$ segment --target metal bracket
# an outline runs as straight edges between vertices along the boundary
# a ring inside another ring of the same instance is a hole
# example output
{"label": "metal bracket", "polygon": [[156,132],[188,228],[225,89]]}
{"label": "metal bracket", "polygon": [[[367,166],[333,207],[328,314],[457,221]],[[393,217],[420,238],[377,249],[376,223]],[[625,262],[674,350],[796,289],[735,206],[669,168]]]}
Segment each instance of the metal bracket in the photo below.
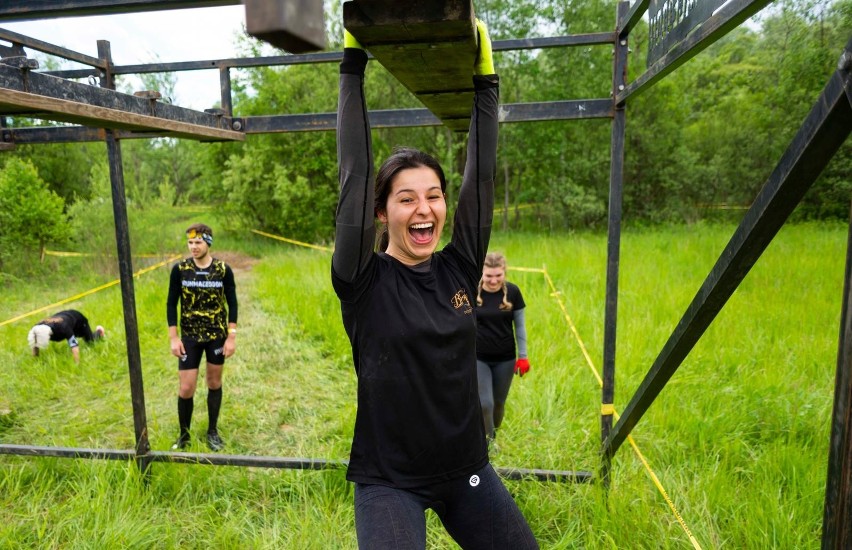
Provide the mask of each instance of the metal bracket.
{"label": "metal bracket", "polygon": [[134,96],[139,97],[144,99],[153,100],[155,101],[161,99],[162,96],[161,93],[155,90],[144,90],[140,91],[137,91],[133,93]]}

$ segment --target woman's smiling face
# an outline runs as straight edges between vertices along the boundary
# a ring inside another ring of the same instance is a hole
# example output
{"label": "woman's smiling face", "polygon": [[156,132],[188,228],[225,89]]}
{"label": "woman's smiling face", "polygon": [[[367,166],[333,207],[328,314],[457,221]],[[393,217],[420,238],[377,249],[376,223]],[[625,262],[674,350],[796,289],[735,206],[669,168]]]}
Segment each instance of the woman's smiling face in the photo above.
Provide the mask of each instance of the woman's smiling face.
{"label": "woman's smiling face", "polygon": [[434,252],[437,247],[446,218],[446,204],[439,177],[430,167],[418,167],[401,170],[394,177],[384,210],[378,211],[378,217],[388,228],[389,243],[386,253],[406,265],[416,265],[428,259]]}

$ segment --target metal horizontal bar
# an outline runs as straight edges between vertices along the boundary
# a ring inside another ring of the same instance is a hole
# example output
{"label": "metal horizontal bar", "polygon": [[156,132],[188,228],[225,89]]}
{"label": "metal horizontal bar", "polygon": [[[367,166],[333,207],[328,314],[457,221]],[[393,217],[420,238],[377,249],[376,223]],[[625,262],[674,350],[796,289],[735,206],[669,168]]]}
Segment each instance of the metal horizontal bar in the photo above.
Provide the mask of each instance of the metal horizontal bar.
{"label": "metal horizontal bar", "polygon": [[501,105],[500,110],[499,121],[505,123],[543,121],[568,120],[606,118],[612,118],[614,111],[613,101],[609,99],[589,99],[587,100],[568,100],[548,102],[520,103]]}
{"label": "metal horizontal bar", "polygon": [[23,445],[0,444],[0,454],[40,457],[76,458],[91,459],[122,460],[132,460],[137,456],[135,450],[123,450],[80,448]]}
{"label": "metal horizontal bar", "polygon": [[[501,105],[500,112],[500,122],[509,123],[604,118],[611,118],[613,112],[611,99],[582,100],[511,104]],[[279,133],[310,131],[333,131],[336,127],[336,113],[321,113],[315,114],[276,115],[248,117],[241,119],[246,134]],[[375,110],[369,112],[371,128],[380,128],[440,126],[442,122],[427,109],[402,109],[398,110]]]}
{"label": "metal horizontal bar", "polygon": [[724,5],[719,11],[693,31],[686,39],[675,46],[616,96],[616,104],[621,105],[632,95],[640,93],[670,73],[756,13],[772,0],[731,0],[728,4]]}
{"label": "metal horizontal bar", "polygon": [[[603,445],[603,452],[612,456],[630,433],[759,258],[803,197],[852,130],[852,105],[846,95],[852,84],[849,67],[835,72],[789,146],[783,155],[671,335],[622,414],[618,423]],[[846,54],[852,56],[852,48]]]}
{"label": "metal horizontal bar", "polygon": [[311,470],[342,469],[347,467],[349,461],[269,456],[237,455],[231,455],[216,453],[200,453],[166,452],[153,451],[143,455],[139,455],[150,459],[155,462],[182,463],[221,466],[260,467],[269,468]]}
{"label": "metal horizontal bar", "polygon": [[[0,131],[1,138],[0,143],[6,142],[18,144],[65,143],[72,143],[104,141],[106,137],[104,129],[82,126],[60,126],[40,127],[5,128]],[[175,137],[166,132],[134,132],[122,130],[116,130],[116,139],[149,139],[157,137]]]}
{"label": "metal horizontal bar", "polygon": [[[612,118],[612,100],[606,99],[585,100],[503,105],[501,109],[501,122],[510,123],[598,118]],[[333,131],[336,127],[336,113],[254,116],[232,120],[241,124],[245,134],[257,134],[320,131]],[[102,141],[106,138],[102,129],[83,126],[63,126],[59,127],[35,127],[5,128],[0,130],[1,142],[21,144],[61,143]],[[372,128],[424,127],[443,125],[428,109],[401,109],[397,110],[376,110],[369,113]],[[172,133],[160,131],[138,132],[119,130],[115,136],[119,139],[149,139],[157,137],[175,137]]]}
{"label": "metal horizontal bar", "polygon": [[216,7],[242,4],[241,0],[4,0],[0,5],[0,20],[8,21],[98,15],[206,7]]}
{"label": "metal horizontal bar", "polygon": [[[222,67],[229,68],[245,68],[330,63],[342,61],[342,51],[316,53],[248,58],[230,58],[224,59],[125,65],[117,65],[112,68],[113,74],[138,74],[218,69]],[[502,40],[494,41],[492,47],[494,51],[504,51],[615,43],[615,33],[595,33],[591,34],[541,38]],[[65,78],[84,78],[98,74],[93,69],[68,69],[70,70],[44,71],[43,74]],[[375,59],[370,55],[370,59]]]}
{"label": "metal horizontal bar", "polygon": [[636,0],[630,8],[630,10],[623,20],[618,21],[617,27],[617,33],[619,37],[623,37],[630,32],[641,19],[648,9],[651,0]]}
{"label": "metal horizontal bar", "polygon": [[492,44],[492,51],[506,51],[563,47],[590,45],[598,45],[613,44],[616,39],[616,34],[612,32],[579,34],[555,37],[551,37],[520,39],[494,40]]}
{"label": "metal horizontal bar", "polygon": [[[337,62],[342,61],[342,52],[323,52],[319,53],[243,58],[228,58],[224,59],[125,65],[116,65],[112,67],[113,74],[135,74],[207,70],[225,68],[247,68],[309,64],[317,64]],[[69,69],[71,70],[44,71],[43,74],[65,78],[84,78],[97,74],[92,69]]]}
{"label": "metal horizontal bar", "polygon": [[507,479],[520,480],[528,480],[534,477],[537,481],[558,482],[591,483],[595,480],[592,472],[584,471],[565,471],[551,470],[529,469],[505,468],[495,467],[495,469],[500,476]]}
{"label": "metal horizontal bar", "polygon": [[0,64],[0,115],[21,116],[91,125],[101,127],[139,131],[155,130],[168,132],[177,137],[214,140],[244,140],[244,133],[231,130],[231,123],[229,118],[124,94],[111,90],[56,78]]}
{"label": "metal horizontal bar", "polygon": [[[306,470],[337,470],[344,469],[349,465],[347,460],[335,460],[270,456],[234,455],[215,453],[193,453],[152,451],[145,454],[137,454],[132,450],[120,450],[58,447],[0,444],[0,454],[34,457],[42,457],[119,460],[128,461],[143,459],[153,462],[224,466],[252,467]],[[495,468],[498,473],[505,478],[517,480],[529,480],[534,479],[538,481],[588,483],[593,482],[593,473],[583,471],[568,471],[508,468]]]}
{"label": "metal horizontal bar", "polygon": [[61,57],[70,60],[79,62],[93,67],[104,68],[107,66],[103,60],[93,57],[36,39],[11,31],[4,29],[0,29],[0,40],[5,40],[41,52]]}

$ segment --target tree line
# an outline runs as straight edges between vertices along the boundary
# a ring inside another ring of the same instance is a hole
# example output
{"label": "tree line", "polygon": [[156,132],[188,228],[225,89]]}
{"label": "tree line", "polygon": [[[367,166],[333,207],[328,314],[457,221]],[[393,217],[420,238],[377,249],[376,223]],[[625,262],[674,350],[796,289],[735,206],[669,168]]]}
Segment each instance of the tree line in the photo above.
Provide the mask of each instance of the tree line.
{"label": "tree line", "polygon": [[[764,10],[759,18],[739,27],[643,93],[628,101],[626,112],[624,215],[626,224],[688,223],[740,214],[753,200],[832,74],[852,28],[852,0],[780,0]],[[171,139],[129,140],[122,142],[127,195],[135,213],[179,204],[204,204],[223,209],[233,227],[254,228],[308,241],[327,242],[332,238],[337,180],[333,131],[249,136],[245,143],[202,143]],[[500,128],[496,224],[511,228],[561,230],[603,227],[607,216],[611,122],[604,120],[504,124]],[[103,144],[56,144],[20,147],[0,157],[0,270],[6,257],[21,250],[42,254],[47,243],[63,244],[75,240],[109,246],[100,236],[111,223],[108,176]],[[595,46],[495,53],[501,80],[501,99],[504,103],[609,98],[612,78],[612,47]],[[331,112],[336,110],[337,64],[320,64],[240,70],[234,83],[234,116]],[[494,40],[611,31],[615,23],[615,2],[600,0],[487,0],[475,2],[478,16],[487,21]],[[852,145],[847,140],[796,212],[797,219],[848,219],[852,182]],[[464,147],[463,136],[438,127],[374,130],[375,158],[384,158],[395,145],[420,147],[438,157],[448,172],[450,200],[460,184],[455,161]],[[370,63],[366,87],[370,109],[418,108],[418,101],[377,63]],[[648,29],[643,21],[630,33],[629,81],[645,71]],[[331,48],[340,47],[340,1],[326,1]],[[145,75],[145,84],[173,97],[174,75]],[[246,56],[259,54],[261,45],[245,37],[240,44]]]}

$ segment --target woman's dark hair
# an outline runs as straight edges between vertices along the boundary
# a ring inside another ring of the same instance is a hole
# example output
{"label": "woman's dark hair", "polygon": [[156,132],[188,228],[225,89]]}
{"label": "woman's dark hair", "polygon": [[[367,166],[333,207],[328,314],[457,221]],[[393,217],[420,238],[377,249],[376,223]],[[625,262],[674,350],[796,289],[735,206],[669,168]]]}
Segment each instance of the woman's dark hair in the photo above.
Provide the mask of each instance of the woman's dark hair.
{"label": "woman's dark hair", "polygon": [[[374,209],[376,214],[385,210],[388,198],[391,191],[393,181],[398,173],[407,169],[426,167],[434,171],[439,178],[442,192],[446,192],[446,179],[442,168],[437,160],[432,156],[424,152],[410,147],[396,147],[391,155],[381,166],[376,176]],[[380,251],[386,251],[389,240],[386,226],[378,235],[378,247]]]}

